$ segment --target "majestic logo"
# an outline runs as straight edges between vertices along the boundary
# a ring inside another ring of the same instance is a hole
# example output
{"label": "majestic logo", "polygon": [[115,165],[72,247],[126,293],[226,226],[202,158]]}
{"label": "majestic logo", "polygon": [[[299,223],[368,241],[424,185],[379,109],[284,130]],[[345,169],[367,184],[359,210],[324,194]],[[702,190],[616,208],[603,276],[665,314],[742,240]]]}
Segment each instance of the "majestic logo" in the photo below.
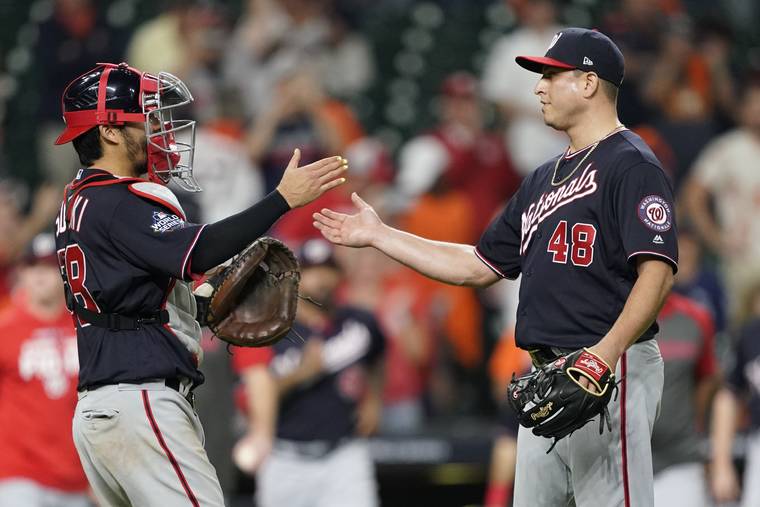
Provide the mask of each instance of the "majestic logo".
{"label": "majestic logo", "polygon": [[597,171],[591,169],[593,164],[591,161],[585,168],[581,174],[568,183],[552,191],[543,193],[537,202],[532,203],[521,215],[521,246],[520,251],[521,255],[525,253],[535,232],[540,224],[560,208],[576,200],[594,193],[597,189],[596,177]]}
{"label": "majestic logo", "polygon": [[657,232],[666,232],[672,227],[672,212],[669,203],[662,197],[658,195],[649,195],[640,202],[637,208],[638,217],[647,227]]}
{"label": "majestic logo", "polygon": [[556,368],[560,368],[564,365],[566,361],[566,356],[565,358],[564,356],[559,358],[554,362],[553,367]]}
{"label": "majestic logo", "polygon": [[652,241],[655,244],[661,245],[664,244],[664,241],[662,237],[658,234],[659,235],[655,235]]}
{"label": "majestic logo", "polygon": [[153,223],[151,227],[155,233],[162,233],[182,227],[184,223],[182,219],[176,215],[170,214],[159,211],[153,211]]}
{"label": "majestic logo", "polygon": [[535,421],[538,419],[542,419],[547,417],[551,411],[553,406],[553,402],[549,402],[539,409],[530,416],[533,421]]}
{"label": "majestic logo", "polygon": [[563,32],[558,32],[560,33],[556,33],[550,43],[547,49],[547,51],[551,49],[557,42],[563,34],[561,33]]}
{"label": "majestic logo", "polygon": [[592,65],[594,64],[592,60],[586,56],[584,56],[583,61],[583,65]]}

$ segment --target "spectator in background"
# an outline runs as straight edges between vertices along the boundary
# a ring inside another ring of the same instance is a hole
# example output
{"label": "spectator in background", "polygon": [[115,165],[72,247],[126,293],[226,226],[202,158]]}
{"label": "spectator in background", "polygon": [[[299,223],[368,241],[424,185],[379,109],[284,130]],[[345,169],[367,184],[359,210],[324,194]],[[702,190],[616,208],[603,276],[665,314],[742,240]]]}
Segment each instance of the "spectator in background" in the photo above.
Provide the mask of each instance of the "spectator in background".
{"label": "spectator in background", "polygon": [[[92,505],[87,494],[88,484],[74,446],[70,426],[77,400],[78,359],[76,337],[70,315],[65,306],[53,234],[41,234],[34,238],[19,270],[19,276],[12,303],[0,314],[0,450],[0,507],[86,507]],[[99,417],[96,412],[88,417]]]}
{"label": "spectator in background", "polygon": [[277,381],[267,366],[273,352],[268,348],[246,350],[243,354],[233,355],[233,367],[240,379],[238,395],[238,407],[245,421],[242,437],[237,441],[232,452],[232,458],[237,468],[253,478],[272,450],[277,425],[278,399]]}
{"label": "spectator in background", "polygon": [[217,76],[227,41],[227,35],[222,11],[219,5],[205,0],[166,0],[167,6],[161,14],[137,27],[129,43],[126,53],[128,64],[149,73],[167,72],[181,78],[193,91],[194,101],[192,105],[194,118],[204,120],[218,116],[215,99],[220,80]]}
{"label": "spectator in background", "polygon": [[621,122],[630,127],[634,127],[651,122],[655,114],[641,98],[641,88],[657,58],[669,16],[674,13],[664,11],[661,0],[622,0],[617,7],[605,16],[600,30],[617,43],[625,58],[625,78],[618,97],[618,108]]}
{"label": "spectator in background", "polygon": [[197,201],[200,208],[200,223],[213,223],[243,210],[264,197],[264,180],[261,171],[251,160],[245,141],[245,132],[241,115],[240,105],[235,93],[228,91],[219,91],[219,115],[199,125],[196,132],[193,175],[204,191],[192,195]]}
{"label": "spectator in background", "polygon": [[101,4],[92,0],[56,0],[52,17],[40,25],[38,42],[36,48],[35,61],[40,63],[35,67],[39,75],[39,98],[37,151],[42,170],[46,178],[59,185],[69,182],[80,165],[75,153],[71,150],[53,144],[59,133],[61,117],[61,95],[73,75],[78,75],[92,68],[94,63],[117,61],[122,57],[126,36],[122,31],[105,23]]}
{"label": "spectator in background", "polygon": [[10,294],[11,278],[15,264],[20,258],[30,241],[39,233],[50,226],[60,207],[60,191],[51,185],[42,185],[34,195],[28,215],[21,214],[22,205],[20,201],[25,190],[9,180],[0,181],[0,239],[0,294],[0,308],[6,302]]}
{"label": "spectator in background", "polygon": [[[440,124],[431,131],[414,138],[401,148],[400,165],[395,187],[404,198],[407,208],[399,218],[401,227],[412,233],[440,241],[474,243],[481,229],[485,228],[503,202],[509,198],[519,185],[520,177],[513,169],[501,139],[484,128],[476,78],[465,72],[457,72],[448,76],[442,84],[440,98]],[[435,320],[441,324],[436,330],[443,346],[438,350],[445,352],[450,344],[452,362],[442,353],[436,358],[445,370],[452,366],[467,378],[473,374],[483,358],[482,311],[475,289],[439,284],[418,274],[409,276],[422,292],[429,295],[432,311],[436,312]],[[473,396],[454,396],[459,401],[473,402]],[[460,388],[468,383],[455,381],[452,388]],[[447,372],[443,377],[435,377],[444,380],[450,376]]]}
{"label": "spectator in background", "polygon": [[[732,501],[738,499],[741,491],[741,507],[752,507],[760,505],[760,483],[757,479],[760,475],[760,377],[758,373],[760,369],[760,285],[756,285],[745,294],[742,324],[736,345],[735,364],[727,379],[727,385],[718,392],[714,401],[712,415],[712,447],[710,485],[714,497],[717,503]],[[736,434],[740,428],[742,407],[746,407],[749,417],[749,430],[747,434],[745,454],[743,487],[741,487],[733,461],[733,453]]]}
{"label": "spectator in background", "polygon": [[413,204],[422,194],[447,195],[455,193],[464,197],[472,220],[468,237],[464,238],[465,242],[474,242],[478,233],[486,227],[499,207],[516,191],[521,179],[512,166],[512,162],[499,136],[485,129],[477,80],[468,72],[458,71],[447,76],[441,86],[439,123],[433,130],[412,139],[402,147],[399,156],[400,164],[396,185],[400,193]]}
{"label": "spectator in background", "polygon": [[529,354],[516,346],[514,336],[514,318],[497,344],[489,361],[489,371],[492,383],[492,393],[498,409],[498,432],[492,448],[490,468],[484,503],[484,507],[506,507],[512,505],[512,501],[517,452],[517,436],[519,425],[516,415],[506,399],[505,394],[512,378],[528,373],[532,367]]}
{"label": "spectator in background", "polygon": [[709,248],[719,256],[723,266],[731,311],[734,321],[739,307],[738,302],[744,299],[748,289],[760,280],[760,222],[757,218],[760,214],[760,173],[753,162],[760,159],[760,80],[749,81],[741,97],[741,126],[713,140],[699,155],[683,191],[683,203],[696,232]]}
{"label": "spectator in background", "polygon": [[250,156],[260,167],[263,173],[266,193],[271,192],[280,180],[283,169],[279,164],[284,160],[286,165],[296,146],[301,148],[301,160],[305,163],[321,158],[324,153],[341,153],[350,144],[363,136],[363,131],[350,109],[342,103],[327,97],[315,76],[314,69],[303,60],[294,59],[289,61],[282,60],[274,99],[261,114],[257,116],[247,136],[247,144]]}
{"label": "spectator in background", "polygon": [[677,190],[696,156],[695,146],[702,146],[718,131],[717,115],[730,116],[733,110],[735,93],[734,82],[729,66],[731,43],[727,32],[714,29],[705,32],[695,31],[690,20],[685,15],[671,19],[658,57],[648,74],[642,89],[643,98],[649,105],[662,113],[655,125],[674,153],[677,161],[673,182]]}
{"label": "spectator in background", "polygon": [[432,331],[430,294],[423,292],[415,282],[411,271],[375,251],[364,253],[351,249],[339,249],[337,253],[346,271],[346,280],[341,292],[341,299],[374,314],[386,338],[385,369],[382,418],[380,428],[382,433],[388,435],[408,435],[419,434],[426,420],[425,399],[429,387],[432,364],[436,353],[436,342]]}
{"label": "spectator in background", "polygon": [[688,298],[698,303],[710,312],[717,333],[724,332],[726,325],[726,296],[721,278],[704,260],[702,242],[695,228],[687,220],[680,220],[678,229],[679,269],[675,277],[675,283],[672,291]]}
{"label": "spectator in background", "polygon": [[562,135],[544,124],[533,90],[538,80],[534,75],[525,72],[514,64],[516,56],[527,54],[543,54],[546,50],[546,41],[562,28],[557,23],[555,0],[504,0],[508,7],[515,10],[519,20],[519,27],[509,34],[496,41],[486,62],[482,82],[484,98],[496,104],[507,124],[506,145],[518,173],[524,177],[536,167],[565,148],[567,143]]}
{"label": "spectator in background", "polygon": [[240,93],[244,103],[246,116],[252,118],[261,116],[276,99],[278,82],[281,77],[281,65],[294,61],[310,61],[325,47],[330,36],[330,24],[324,15],[327,0],[248,0],[243,3],[244,12],[235,30],[225,56],[224,73],[228,84]]}
{"label": "spectator in background", "polygon": [[328,10],[329,34],[322,50],[318,52],[315,58],[321,80],[327,93],[331,96],[343,99],[349,99],[357,96],[367,90],[375,77],[376,67],[374,56],[369,42],[360,32],[356,31],[357,23],[355,11],[342,4],[347,2],[336,1]]}
{"label": "spectator in background", "polygon": [[[323,240],[311,240],[300,246],[297,256],[301,267],[300,293],[315,300],[319,306],[300,298],[293,330],[306,341],[282,340],[270,348],[268,363],[275,381],[269,388],[274,391],[279,402],[276,437],[271,453],[257,473],[257,503],[262,507],[279,507],[285,505],[297,507],[344,505],[362,507],[371,507],[378,504],[374,471],[368,448],[362,438],[376,431],[380,419],[382,379],[381,369],[385,339],[371,314],[353,307],[336,305],[335,292],[344,277],[333,255],[332,245]],[[242,372],[265,360],[258,350],[238,349],[234,360]],[[266,414],[266,420],[271,420],[273,414]],[[253,396],[271,395],[257,392]],[[298,481],[295,489],[292,480]]]}
{"label": "spectator in background", "polygon": [[709,312],[694,301],[672,292],[666,300],[657,318],[660,328],[657,339],[664,363],[664,386],[660,408],[660,414],[654,425],[652,437],[652,449],[654,473],[654,498],[656,507],[669,507],[675,505],[694,507],[706,507],[710,506],[707,480],[705,476],[703,434],[709,402],[719,384],[719,373],[716,360],[713,323]]}

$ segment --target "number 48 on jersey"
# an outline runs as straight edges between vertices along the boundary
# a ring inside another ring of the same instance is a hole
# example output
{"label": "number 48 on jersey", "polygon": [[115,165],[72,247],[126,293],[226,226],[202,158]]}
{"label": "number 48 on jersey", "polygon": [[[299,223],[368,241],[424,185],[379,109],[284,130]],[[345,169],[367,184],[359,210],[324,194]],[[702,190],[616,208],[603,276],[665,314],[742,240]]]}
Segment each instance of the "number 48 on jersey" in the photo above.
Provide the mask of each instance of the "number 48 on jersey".
{"label": "number 48 on jersey", "polygon": [[552,254],[552,262],[566,265],[569,257],[573,265],[583,267],[587,267],[593,262],[594,252],[594,244],[597,232],[594,225],[586,223],[576,223],[569,227],[567,221],[563,220],[558,223],[551,237],[547,249],[548,252]]}

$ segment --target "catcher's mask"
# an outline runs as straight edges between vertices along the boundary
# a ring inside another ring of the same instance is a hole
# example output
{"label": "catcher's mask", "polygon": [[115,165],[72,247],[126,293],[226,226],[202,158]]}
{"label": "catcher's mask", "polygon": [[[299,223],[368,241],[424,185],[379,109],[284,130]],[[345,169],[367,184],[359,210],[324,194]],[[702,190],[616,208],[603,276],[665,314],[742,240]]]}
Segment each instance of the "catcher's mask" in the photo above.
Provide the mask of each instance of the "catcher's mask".
{"label": "catcher's mask", "polygon": [[195,120],[174,120],[173,115],[176,109],[191,103],[193,98],[186,85],[179,79],[171,74],[163,72],[154,75],[140,71],[125,64],[99,63],[96,67],[73,80],[65,89],[62,96],[62,111],[66,127],[54,144],[66,144],[97,125],[123,125],[128,122],[144,123],[147,141],[147,169],[149,180],[165,185],[173,180],[186,190],[196,192],[201,190],[192,173],[195,138]]}

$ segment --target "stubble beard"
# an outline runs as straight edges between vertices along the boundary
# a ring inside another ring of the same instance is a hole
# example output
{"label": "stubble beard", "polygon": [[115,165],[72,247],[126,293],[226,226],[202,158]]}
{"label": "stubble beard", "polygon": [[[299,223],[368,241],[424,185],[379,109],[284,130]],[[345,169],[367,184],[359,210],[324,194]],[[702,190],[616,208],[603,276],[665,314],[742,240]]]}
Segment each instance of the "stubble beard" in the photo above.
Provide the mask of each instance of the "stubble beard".
{"label": "stubble beard", "polygon": [[136,177],[147,173],[147,138],[143,137],[140,143],[135,140],[130,133],[125,132],[125,142],[128,156],[133,168],[133,173]]}

